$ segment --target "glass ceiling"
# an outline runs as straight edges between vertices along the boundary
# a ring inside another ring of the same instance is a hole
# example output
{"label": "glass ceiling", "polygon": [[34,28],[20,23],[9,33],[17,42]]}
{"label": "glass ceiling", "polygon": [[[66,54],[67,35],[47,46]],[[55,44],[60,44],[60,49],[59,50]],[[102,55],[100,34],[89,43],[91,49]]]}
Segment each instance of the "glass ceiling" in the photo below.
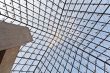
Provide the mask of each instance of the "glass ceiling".
{"label": "glass ceiling", "polygon": [[33,39],[33,41],[21,47],[15,61],[13,65],[12,72],[10,73],[110,73],[110,0],[0,0],[0,20],[22,26],[25,26],[29,28],[31,32]]}

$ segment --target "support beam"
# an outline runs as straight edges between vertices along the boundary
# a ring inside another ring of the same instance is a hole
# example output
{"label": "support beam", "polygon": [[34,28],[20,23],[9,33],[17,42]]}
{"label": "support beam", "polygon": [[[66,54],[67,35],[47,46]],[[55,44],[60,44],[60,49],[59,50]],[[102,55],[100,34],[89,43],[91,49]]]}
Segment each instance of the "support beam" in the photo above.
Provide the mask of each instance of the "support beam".
{"label": "support beam", "polygon": [[27,43],[32,41],[32,39],[29,29],[26,27],[15,25],[0,21],[0,73],[10,73],[11,69],[13,65],[17,55],[19,51],[20,46]]}
{"label": "support beam", "polygon": [[26,27],[15,25],[8,23],[0,21],[0,51],[3,50],[4,50],[15,47],[15,46],[19,46],[31,41],[32,41],[32,39],[29,29]]}
{"label": "support beam", "polygon": [[7,49],[4,55],[0,65],[0,73],[10,73],[11,69],[13,65],[17,55],[19,51],[20,45],[19,47],[11,48]]}

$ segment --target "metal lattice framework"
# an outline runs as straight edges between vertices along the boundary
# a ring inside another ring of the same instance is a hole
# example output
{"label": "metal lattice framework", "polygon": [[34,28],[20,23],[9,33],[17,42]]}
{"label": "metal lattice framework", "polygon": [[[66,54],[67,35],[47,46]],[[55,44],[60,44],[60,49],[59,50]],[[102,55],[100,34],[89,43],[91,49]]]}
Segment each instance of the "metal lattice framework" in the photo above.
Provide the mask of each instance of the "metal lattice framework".
{"label": "metal lattice framework", "polygon": [[0,0],[0,20],[18,25],[29,27],[30,30],[33,37],[33,42],[27,44],[21,47],[21,48],[16,58],[16,60],[14,64],[13,63],[12,73],[110,73],[110,0]]}

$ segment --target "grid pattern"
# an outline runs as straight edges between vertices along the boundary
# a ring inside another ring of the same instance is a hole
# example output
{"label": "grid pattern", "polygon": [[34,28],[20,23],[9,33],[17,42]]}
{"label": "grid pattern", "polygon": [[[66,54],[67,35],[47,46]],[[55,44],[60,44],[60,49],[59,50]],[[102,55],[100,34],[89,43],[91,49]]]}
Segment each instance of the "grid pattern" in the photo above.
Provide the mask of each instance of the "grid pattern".
{"label": "grid pattern", "polygon": [[18,25],[28,27],[30,30],[33,38],[33,42],[27,44],[21,47],[14,64],[13,63],[12,73],[110,73],[110,21],[110,0],[0,0],[0,20]]}

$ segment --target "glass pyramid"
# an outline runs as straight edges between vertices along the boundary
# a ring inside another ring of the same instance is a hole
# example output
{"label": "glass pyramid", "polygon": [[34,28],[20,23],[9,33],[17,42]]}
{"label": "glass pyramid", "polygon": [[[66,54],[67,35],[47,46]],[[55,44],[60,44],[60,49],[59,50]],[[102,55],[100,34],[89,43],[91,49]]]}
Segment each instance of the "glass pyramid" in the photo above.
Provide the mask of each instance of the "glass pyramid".
{"label": "glass pyramid", "polygon": [[32,38],[33,36],[33,41],[29,43],[22,46],[21,47],[15,61],[13,65],[12,72],[10,73],[110,73],[110,0],[0,0],[0,20],[22,26],[25,26],[29,28],[31,32]]}

